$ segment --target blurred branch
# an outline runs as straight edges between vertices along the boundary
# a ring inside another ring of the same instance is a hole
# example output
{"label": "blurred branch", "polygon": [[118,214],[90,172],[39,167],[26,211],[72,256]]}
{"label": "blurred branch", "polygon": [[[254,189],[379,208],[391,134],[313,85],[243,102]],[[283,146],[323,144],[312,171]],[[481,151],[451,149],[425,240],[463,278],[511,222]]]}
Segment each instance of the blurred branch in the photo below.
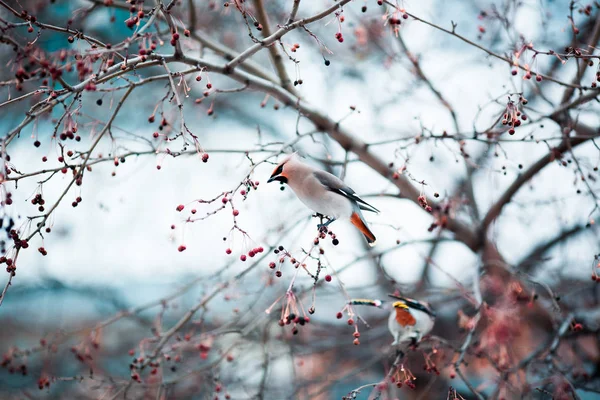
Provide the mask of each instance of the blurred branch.
{"label": "blurred branch", "polygon": [[163,348],[172,337],[195,315],[197,311],[206,306],[213,298],[235,282],[239,281],[243,277],[252,270],[271,254],[273,247],[271,247],[259,258],[256,261],[227,281],[217,286],[198,303],[184,314],[177,323],[174,324],[170,329],[163,333],[162,332],[158,338],[158,342],[152,353],[146,358],[146,364],[148,364],[156,359]]}
{"label": "blurred branch", "polygon": [[262,374],[257,395],[255,397],[259,400],[265,400],[265,392],[266,384],[269,372],[269,362],[270,360],[268,348],[269,342],[269,332],[270,326],[268,322],[263,328],[262,345],[263,360],[262,369]]}
{"label": "blurred branch", "polygon": [[[529,365],[535,361],[544,354],[546,354],[546,361],[549,361],[555,354],[562,338],[569,332],[569,328],[574,318],[572,314],[569,314],[564,320],[560,326],[556,331],[555,335],[546,343],[542,345],[536,350],[532,352],[526,357],[521,360],[514,366],[508,370],[503,371],[499,380],[501,382],[508,380],[509,376],[516,373],[523,369],[527,369]],[[493,395],[491,398],[495,398]]]}
{"label": "blurred branch", "polygon": [[[24,241],[29,242],[35,235],[40,234],[48,219],[57,208],[72,186],[77,182],[83,178],[85,169],[93,151],[104,135],[109,131],[111,126],[124,103],[135,87],[135,85],[129,86],[129,88],[121,98],[117,104],[108,121],[97,135],[86,154],[84,161],[82,163],[78,173],[74,173],[72,178],[69,183],[52,206],[41,216],[41,221],[36,223],[36,228],[31,232]],[[11,284],[12,276],[15,274],[14,269],[10,274],[9,278],[4,288],[0,297],[0,306],[1,306],[5,298],[8,288]],[[19,248],[14,258],[14,268],[16,269],[18,255],[20,248]],[[7,147],[5,143],[3,147]]]}
{"label": "blurred branch", "polygon": [[[596,20],[594,25],[589,35],[588,46],[591,50],[593,52],[600,39],[600,10],[596,14]],[[572,85],[580,85],[581,80],[583,76],[588,68],[588,61],[584,59],[577,71],[576,75],[572,81]],[[572,96],[575,90],[573,87],[567,87],[565,90],[560,103],[563,104],[567,102]],[[579,64],[580,59],[576,59],[575,62]]]}
{"label": "blurred branch", "polygon": [[[175,24],[173,18],[170,13],[170,6],[165,7],[161,0],[158,0],[159,6],[164,18],[170,28],[170,32],[173,36],[177,33],[177,29]],[[178,39],[171,39],[171,41],[175,40],[174,41],[175,52],[174,53],[175,58],[180,58],[183,53],[181,47],[181,41]],[[175,4],[174,2],[171,4]]]}
{"label": "blurred branch", "polygon": [[[192,31],[191,28],[190,37],[200,43],[207,48],[224,57],[229,60],[232,60],[238,53],[238,52],[211,38],[205,33],[197,29]],[[258,64],[251,60],[247,60],[239,67],[250,73],[264,79],[274,82],[276,82],[276,78],[267,72]],[[111,0],[109,7],[126,10],[130,10],[131,5],[130,4],[120,0]],[[102,5],[106,5],[104,0],[86,0],[97,4]],[[186,27],[177,20],[174,20],[175,25],[183,29]],[[141,8],[146,13],[150,12],[152,8]],[[160,18],[165,19],[161,12]]]}
{"label": "blurred branch", "polygon": [[517,269],[526,273],[533,273],[538,264],[535,263],[541,262],[541,257],[555,246],[564,242],[584,232],[585,232],[585,226],[578,225],[566,230],[564,230],[554,237],[546,242],[539,244],[517,264]]}
{"label": "blurred branch", "polygon": [[263,48],[273,44],[287,33],[295,29],[309,24],[322,19],[341,8],[352,0],[341,0],[325,10],[311,17],[302,19],[286,25],[280,28],[274,33],[258,43],[255,44],[244,51],[228,63],[225,66],[224,70],[226,74],[231,72],[240,64]]}
{"label": "blurred branch", "polygon": [[193,32],[194,31],[195,31],[197,27],[197,23],[196,8],[194,2],[194,0],[188,0],[189,14],[189,30]]}
{"label": "blurred branch", "polygon": [[293,0],[294,2],[292,10],[287,20],[287,23],[288,25],[295,21],[296,16],[299,8],[300,2],[302,0]]}
{"label": "blurred branch", "polygon": [[[405,13],[414,19],[457,38],[471,46],[472,46],[481,50],[493,57],[503,61],[512,66],[513,65],[513,61],[506,57],[500,55],[478,44],[455,32],[455,24],[452,30],[446,29],[436,24],[418,17],[410,13]],[[585,88],[590,89],[589,87],[563,82],[550,76],[539,73],[538,72],[530,71],[532,76],[540,76],[545,80],[551,81],[563,86],[569,87],[575,89]],[[388,0],[383,1],[394,9],[398,9],[397,6]],[[519,64],[514,66],[522,70],[527,71],[526,67]]]}
{"label": "blurred branch", "polygon": [[[278,48],[275,44],[271,44],[268,48],[270,57],[279,77],[280,83],[284,89],[297,96],[298,95],[294,88],[284,65],[283,60]],[[264,0],[253,0],[258,14],[259,21],[262,25],[262,35],[266,38],[272,35],[269,19],[264,4]],[[297,8],[296,4],[293,5],[298,9]]]}
{"label": "blurred branch", "polygon": [[547,154],[541,158],[520,175],[517,178],[491,207],[485,216],[481,225],[480,231],[484,234],[490,225],[500,214],[504,206],[510,202],[512,198],[520,188],[551,162],[558,158],[569,149],[584,143],[588,140],[600,136],[600,131],[582,123],[577,123],[571,128],[578,134],[570,138],[565,138],[561,144],[554,148]]}
{"label": "blurred branch", "polygon": [[[31,22],[29,14],[22,14],[18,12],[8,5],[4,0],[0,0],[0,5],[5,8],[11,13],[18,18],[22,20],[27,21],[36,26],[40,28],[68,34],[80,39],[83,39],[90,43],[98,46],[105,49],[107,48],[106,44],[99,40],[93,37],[83,34],[82,32],[68,27],[64,28],[48,24],[42,23],[36,20]],[[125,58],[122,55],[117,52],[114,54],[123,59]]]}
{"label": "blurred branch", "polygon": [[460,128],[458,122],[456,113],[454,109],[441,93],[440,91],[436,89],[432,82],[427,77],[421,67],[418,57],[411,53],[408,49],[400,33],[397,38],[401,48],[413,66],[415,73],[420,80],[423,81],[433,94],[437,97],[440,102],[449,112],[454,125],[455,132],[460,132]]}
{"label": "blurred branch", "polygon": [[472,325],[458,353],[458,357],[453,365],[455,370],[469,389],[479,400],[483,400],[484,398],[472,385],[460,369],[462,365],[465,356],[472,342],[476,330],[481,319],[481,313],[484,306],[483,299],[480,287],[481,271],[481,265],[477,264],[476,270],[473,279],[473,296],[476,303],[476,313],[472,320]]}

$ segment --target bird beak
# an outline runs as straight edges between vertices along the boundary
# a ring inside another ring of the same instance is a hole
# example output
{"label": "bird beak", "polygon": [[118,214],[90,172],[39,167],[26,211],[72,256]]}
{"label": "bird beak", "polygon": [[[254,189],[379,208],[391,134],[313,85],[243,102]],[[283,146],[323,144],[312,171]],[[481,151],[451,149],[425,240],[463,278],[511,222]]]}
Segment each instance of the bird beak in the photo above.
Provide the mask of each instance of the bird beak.
{"label": "bird beak", "polygon": [[278,181],[282,183],[286,183],[288,182],[288,178],[282,173],[281,174],[275,175],[275,174],[271,176],[267,182],[268,183],[275,181]]}

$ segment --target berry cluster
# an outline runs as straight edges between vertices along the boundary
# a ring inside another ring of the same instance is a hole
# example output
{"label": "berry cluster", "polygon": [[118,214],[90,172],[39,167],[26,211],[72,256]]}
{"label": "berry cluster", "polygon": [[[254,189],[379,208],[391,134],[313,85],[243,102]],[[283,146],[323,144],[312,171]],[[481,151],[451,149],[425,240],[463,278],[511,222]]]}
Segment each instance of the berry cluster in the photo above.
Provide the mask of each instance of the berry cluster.
{"label": "berry cluster", "polygon": [[529,102],[521,95],[519,95],[518,102],[516,102],[509,98],[503,117],[501,121],[502,125],[506,125],[510,126],[508,132],[511,136],[515,134],[515,128],[521,126],[521,121],[527,121],[527,116],[519,110],[519,105],[525,105]]}
{"label": "berry cluster", "polygon": [[424,209],[428,212],[430,213],[434,210],[433,209],[428,203],[427,198],[423,195],[422,194],[418,196],[418,204]]}
{"label": "berry cluster", "polygon": [[38,209],[41,213],[42,212],[44,211],[44,207],[45,201],[42,196],[43,195],[39,193],[34,196],[34,197],[31,201],[32,204],[35,205],[39,205]]}
{"label": "berry cluster", "polygon": [[292,325],[292,334],[297,335],[299,331],[297,326],[303,326],[310,322],[310,317],[306,316],[300,316],[293,313],[292,312],[278,321],[279,326]]}

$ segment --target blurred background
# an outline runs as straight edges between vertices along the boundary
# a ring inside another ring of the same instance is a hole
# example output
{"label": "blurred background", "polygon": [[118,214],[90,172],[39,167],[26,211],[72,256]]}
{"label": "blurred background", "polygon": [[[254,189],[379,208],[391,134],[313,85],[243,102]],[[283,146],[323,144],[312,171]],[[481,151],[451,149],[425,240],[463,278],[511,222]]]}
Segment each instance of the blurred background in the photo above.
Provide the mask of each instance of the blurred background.
{"label": "blurred background", "polygon": [[[220,67],[286,22],[295,2],[125,1],[113,0],[17,1],[0,2],[2,158],[6,168],[1,187],[4,255],[15,255],[10,229],[29,239],[29,248],[18,252],[16,273],[0,304],[0,349],[4,357],[0,377],[1,398],[313,399],[370,398],[595,398],[600,390],[596,273],[598,262],[598,182],[600,109],[596,87],[600,15],[598,3],[559,1],[460,1],[348,2],[343,8],[282,36],[274,45],[294,86],[281,85],[268,48],[259,51],[239,68],[258,81],[275,80],[271,94],[210,69],[189,73],[194,65],[172,62],[131,70],[76,94],[38,71],[45,58],[62,71],[60,79],[72,87],[125,58],[135,58],[155,44],[155,54],[172,55],[172,24],[179,33],[178,45],[183,54]],[[371,250],[353,226],[341,220],[331,225],[340,244],[327,239],[314,246],[318,221],[288,188],[266,182],[277,162],[296,150],[310,163],[337,175],[382,213],[366,215],[379,243]],[[394,291],[431,303],[438,315],[432,336],[408,356],[405,369],[415,375],[415,389],[380,386],[396,357],[387,328],[388,310],[345,306],[351,297],[384,299]],[[336,135],[315,125],[316,116],[284,103],[285,95],[305,102],[358,141],[389,169],[385,175],[354,150],[346,152]],[[333,6],[334,1],[299,1],[298,20],[318,14]],[[292,310],[310,318],[310,324],[280,327],[277,321]],[[115,115],[127,85],[171,71],[174,75],[137,86]],[[50,97],[58,92],[58,105],[20,125]],[[517,108],[520,121],[513,134],[500,121]],[[72,184],[71,167],[87,166],[82,185]],[[454,362],[463,357],[466,382],[456,376]],[[76,124],[80,141],[59,138]],[[434,211],[426,212],[413,193],[426,196]],[[45,212],[30,202],[38,193],[47,201]],[[307,267],[294,268],[289,258],[301,260]],[[355,328],[360,330],[360,345],[353,344]],[[93,49],[89,37],[105,44]],[[128,27],[141,10],[144,18]],[[35,224],[43,219],[45,226],[37,233]],[[268,265],[275,261],[280,278]],[[29,76],[19,80],[20,67]],[[182,113],[186,129],[180,134]]]}

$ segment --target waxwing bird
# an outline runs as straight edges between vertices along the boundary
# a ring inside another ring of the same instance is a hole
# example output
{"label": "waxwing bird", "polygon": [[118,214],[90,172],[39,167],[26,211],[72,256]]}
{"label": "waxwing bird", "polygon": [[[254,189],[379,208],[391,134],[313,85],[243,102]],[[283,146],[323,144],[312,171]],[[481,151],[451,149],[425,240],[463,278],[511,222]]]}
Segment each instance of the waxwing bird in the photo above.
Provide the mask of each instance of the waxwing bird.
{"label": "waxwing bird", "polygon": [[413,345],[419,343],[423,337],[429,333],[433,328],[436,314],[431,308],[428,303],[394,295],[388,295],[395,300],[390,303],[382,300],[358,299],[353,299],[349,303],[355,305],[365,305],[374,306],[380,308],[385,304],[391,303],[391,313],[388,320],[388,327],[394,339],[392,346],[396,346],[411,342]]}
{"label": "waxwing bird", "polygon": [[377,209],[363,200],[339,178],[325,171],[317,169],[301,161],[298,155],[294,153],[282,161],[275,169],[267,182],[277,181],[287,184],[304,204],[317,213],[330,218],[327,222],[319,227],[326,226],[338,219],[349,219],[352,224],[359,229],[366,239],[370,246],[374,246],[376,242],[375,236],[368,227],[361,211],[364,210],[379,213]]}

